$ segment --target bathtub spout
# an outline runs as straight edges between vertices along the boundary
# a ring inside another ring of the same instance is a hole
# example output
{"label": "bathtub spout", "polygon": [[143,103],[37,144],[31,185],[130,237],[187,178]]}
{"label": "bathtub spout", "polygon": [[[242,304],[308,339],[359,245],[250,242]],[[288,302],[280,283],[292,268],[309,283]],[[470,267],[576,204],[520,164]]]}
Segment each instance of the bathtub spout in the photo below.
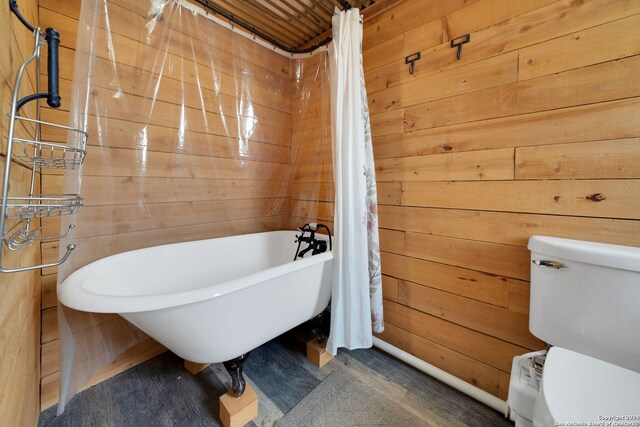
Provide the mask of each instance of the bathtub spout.
{"label": "bathtub spout", "polygon": [[232,381],[232,385],[231,390],[236,399],[244,394],[246,384],[243,375],[243,365],[248,355],[248,353],[240,356],[231,360],[224,362],[223,364],[225,368],[231,377]]}
{"label": "bathtub spout", "polygon": [[299,257],[302,258],[304,257],[306,253],[312,250],[313,250],[313,246],[311,244],[305,249],[300,251],[298,254]]}
{"label": "bathtub spout", "polygon": [[[294,258],[294,262],[298,257],[302,258],[310,251],[312,251],[312,255],[316,255],[327,251],[327,242],[322,239],[315,239],[316,232],[321,228],[327,229],[327,234],[329,241],[329,251],[332,251],[331,235],[330,230],[325,224],[313,224],[307,224],[297,229],[302,232],[300,235],[296,235],[296,239],[295,241],[298,245]],[[310,246],[303,250],[300,249],[302,243],[306,243]],[[308,232],[310,236],[304,236]]]}

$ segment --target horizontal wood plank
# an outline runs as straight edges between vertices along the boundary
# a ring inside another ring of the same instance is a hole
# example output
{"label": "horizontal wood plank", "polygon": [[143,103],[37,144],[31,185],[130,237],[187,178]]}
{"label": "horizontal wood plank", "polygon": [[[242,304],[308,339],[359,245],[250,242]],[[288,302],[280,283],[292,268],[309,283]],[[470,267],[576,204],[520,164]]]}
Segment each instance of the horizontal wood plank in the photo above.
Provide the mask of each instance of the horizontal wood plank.
{"label": "horizontal wood plank", "polygon": [[471,64],[457,69],[412,80],[401,86],[393,86],[383,90],[369,94],[369,106],[372,114],[393,110],[433,100],[497,86],[517,81],[517,64],[518,56],[517,51],[498,56],[489,60]]}
{"label": "horizontal wood plank", "polygon": [[510,180],[514,178],[514,150],[510,148],[495,150],[488,150],[473,152],[442,154],[410,157],[381,159],[376,162],[376,178],[385,181],[401,181],[405,182],[418,181],[467,180]]}
{"label": "horizontal wood plank", "polygon": [[444,2],[435,2],[428,0],[415,0],[411,2],[402,2],[386,13],[381,14],[365,21],[363,33],[363,42],[362,49],[365,51],[386,41],[394,37],[438,19],[460,8],[466,3],[471,3],[477,0],[455,0]]}
{"label": "horizontal wood plank", "polygon": [[519,71],[519,80],[524,80],[543,75],[556,73],[570,69],[575,69],[593,64],[640,54],[640,39],[637,34],[637,29],[640,25],[640,14],[631,16],[571,34],[526,48],[521,51]]}
{"label": "horizontal wood plank", "polygon": [[[132,204],[142,202],[148,204],[175,202],[187,202],[220,201],[264,198],[265,194],[275,198],[287,197],[289,185],[288,181],[262,180],[229,180],[193,178],[147,177],[137,177],[127,176],[121,177],[83,176],[81,186],[77,189],[83,194],[85,206],[110,206]],[[43,181],[43,189],[45,193],[53,194],[65,192],[63,175],[48,175]]]}
{"label": "horizontal wood plank", "polygon": [[556,144],[628,138],[640,136],[640,119],[636,113],[640,105],[640,101],[637,97],[631,99],[599,103],[595,104],[479,121],[378,137],[373,136],[373,145],[376,158],[399,157],[501,148]]}
{"label": "horizontal wood plank", "polygon": [[[218,222],[239,221],[253,218],[283,215],[288,212],[289,199],[266,198],[228,201],[198,202],[191,202],[187,204],[183,202],[154,204],[146,203],[113,206],[105,205],[93,207],[86,206],[77,215],[77,222],[81,224],[90,224],[90,226],[76,227],[75,237],[79,238],[87,238],[93,236],[116,234],[202,224],[212,224]],[[55,235],[60,234],[60,222],[58,217],[50,221],[44,221],[43,232],[47,235]]]}
{"label": "horizontal wood plank", "polygon": [[509,304],[508,308],[513,311],[525,314],[529,314],[530,310],[530,285],[528,282],[518,281],[509,281]]}
{"label": "horizontal wood plank", "polygon": [[530,254],[527,248],[501,244],[482,242],[417,233],[405,233],[405,255],[445,264],[452,265],[523,280],[529,280],[530,270]]}
{"label": "horizontal wood plank", "polygon": [[[413,54],[417,52],[422,52],[446,42],[449,38],[448,32],[449,28],[445,26],[442,19],[437,19],[404,33],[404,44],[403,48],[405,57]],[[416,61],[416,67],[422,67],[423,63]],[[467,9],[467,7],[458,10],[454,13]],[[470,4],[475,4],[479,2],[474,2]],[[364,70],[369,72],[369,69]],[[451,13],[447,18],[451,16]]]}
{"label": "horizontal wood plank", "polygon": [[380,250],[386,252],[400,254],[404,254],[405,238],[405,233],[401,231],[390,230],[384,229],[379,229]]}
{"label": "horizontal wood plank", "polygon": [[435,342],[430,341],[387,322],[384,332],[377,335],[383,340],[429,363],[442,369],[483,390],[495,395],[498,388],[498,370],[482,363],[474,359],[452,350]]}
{"label": "horizontal wood plank", "polygon": [[640,144],[640,138],[632,138],[617,140],[588,142],[545,146],[522,147],[516,148],[516,162],[515,167],[516,179],[600,179],[633,178],[640,177],[640,160],[638,156],[638,148]]}
{"label": "horizontal wood plank", "polygon": [[637,219],[637,213],[640,208],[640,199],[635,196],[640,190],[640,180],[578,180],[532,181],[450,182],[411,182],[403,183],[402,192],[402,205],[409,206],[442,207],[451,208],[547,214],[593,217]]}
{"label": "horizontal wood plank", "polygon": [[[239,162],[233,159],[178,154],[104,147],[89,147],[83,169],[83,176],[130,177],[181,178],[271,180],[278,181],[287,180],[291,170],[289,165],[276,163],[248,161]],[[144,169],[138,164],[142,161],[145,165]],[[59,174],[58,170],[50,170]]]}
{"label": "horizontal wood plank", "polygon": [[447,29],[451,38],[454,38],[489,27],[507,20],[524,14],[528,12],[555,2],[557,0],[531,0],[524,2],[520,1],[502,0],[479,0],[451,13],[446,16]]}
{"label": "horizontal wood plank", "polygon": [[[640,87],[632,77],[640,72],[640,55],[604,63],[529,80],[460,95],[404,108],[404,131],[407,132],[481,120],[531,113],[640,96]],[[608,79],[602,79],[605,74]]]}
{"label": "horizontal wood plank", "polygon": [[529,237],[533,235],[543,235],[632,246],[637,244],[640,233],[640,220],[618,220],[614,219],[537,214],[436,208],[401,206],[379,206],[379,225],[384,228],[421,233],[527,247]]}
{"label": "horizontal wood plank", "polygon": [[527,352],[526,348],[512,344],[461,326],[445,320],[393,302],[387,302],[384,307],[385,321],[433,342],[436,342],[489,365],[497,368],[504,372],[510,372],[513,357]]}
{"label": "horizontal wood plank", "polygon": [[363,66],[365,70],[369,70],[374,69],[393,61],[404,59],[402,52],[405,36],[401,34],[375,46],[372,46],[370,49],[363,51]]}
{"label": "horizontal wood plank", "polygon": [[398,291],[398,280],[392,277],[384,275],[382,277],[382,281],[383,299],[391,301],[397,301]]}
{"label": "horizontal wood plank", "polygon": [[545,347],[544,343],[531,335],[528,329],[528,316],[488,304],[406,281],[399,281],[399,289],[398,302],[402,304],[420,311],[503,340],[530,349],[540,349]]}
{"label": "horizontal wood plank", "polygon": [[[513,279],[444,264],[382,251],[381,256],[382,270],[385,275],[414,282],[423,285],[506,308],[509,304],[509,284]],[[411,239],[412,235],[408,234],[407,238]]]}

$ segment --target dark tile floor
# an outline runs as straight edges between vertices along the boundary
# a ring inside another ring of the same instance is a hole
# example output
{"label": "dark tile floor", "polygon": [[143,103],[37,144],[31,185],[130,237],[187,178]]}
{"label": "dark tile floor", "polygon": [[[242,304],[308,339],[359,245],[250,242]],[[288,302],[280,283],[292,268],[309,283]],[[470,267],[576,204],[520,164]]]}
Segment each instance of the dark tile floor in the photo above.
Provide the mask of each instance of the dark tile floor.
{"label": "dark tile floor", "polygon": [[[341,351],[337,357],[320,370],[304,358],[304,348],[289,334],[267,343],[252,352],[245,365],[245,374],[259,396],[259,416],[251,425],[383,425],[512,426],[502,415],[452,388],[376,349]],[[183,361],[171,353],[167,352],[159,356],[80,393],[72,399],[63,415],[56,417],[54,407],[42,412],[39,426],[218,426],[218,397],[226,391],[228,377],[221,364],[213,365],[195,377],[183,369]],[[340,401],[330,400],[334,385],[341,388]],[[313,415],[315,420],[305,419],[305,412],[317,411],[322,408],[322,416]],[[376,420],[367,420],[383,406],[386,417],[375,414]]]}

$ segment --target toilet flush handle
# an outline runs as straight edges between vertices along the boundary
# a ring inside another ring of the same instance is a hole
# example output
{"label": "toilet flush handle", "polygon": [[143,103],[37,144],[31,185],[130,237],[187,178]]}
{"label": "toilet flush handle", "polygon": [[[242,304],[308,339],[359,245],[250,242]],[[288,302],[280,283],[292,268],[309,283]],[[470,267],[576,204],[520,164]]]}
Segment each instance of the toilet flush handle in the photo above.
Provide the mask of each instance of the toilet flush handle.
{"label": "toilet flush handle", "polygon": [[545,260],[532,260],[532,263],[539,266],[548,267],[557,269],[566,268],[566,265],[562,263],[557,261]]}

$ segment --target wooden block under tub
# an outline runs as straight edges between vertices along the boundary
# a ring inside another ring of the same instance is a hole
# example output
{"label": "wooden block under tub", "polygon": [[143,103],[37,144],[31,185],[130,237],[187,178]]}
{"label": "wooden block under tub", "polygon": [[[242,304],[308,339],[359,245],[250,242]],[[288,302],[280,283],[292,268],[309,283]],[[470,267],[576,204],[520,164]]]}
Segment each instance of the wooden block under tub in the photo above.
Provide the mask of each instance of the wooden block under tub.
{"label": "wooden block under tub", "polygon": [[237,398],[233,396],[232,392],[228,392],[219,398],[220,408],[220,418],[224,427],[242,427],[258,416],[258,398],[255,392],[247,382],[242,396]]}
{"label": "wooden block under tub", "polygon": [[316,338],[314,338],[307,342],[307,350],[306,354],[309,361],[318,367],[322,367],[331,360],[333,359],[333,355],[324,348],[319,344]]}
{"label": "wooden block under tub", "polygon": [[207,368],[210,364],[201,363],[197,363],[186,360],[184,360],[184,368],[188,371],[193,375],[197,375],[200,372]]}

